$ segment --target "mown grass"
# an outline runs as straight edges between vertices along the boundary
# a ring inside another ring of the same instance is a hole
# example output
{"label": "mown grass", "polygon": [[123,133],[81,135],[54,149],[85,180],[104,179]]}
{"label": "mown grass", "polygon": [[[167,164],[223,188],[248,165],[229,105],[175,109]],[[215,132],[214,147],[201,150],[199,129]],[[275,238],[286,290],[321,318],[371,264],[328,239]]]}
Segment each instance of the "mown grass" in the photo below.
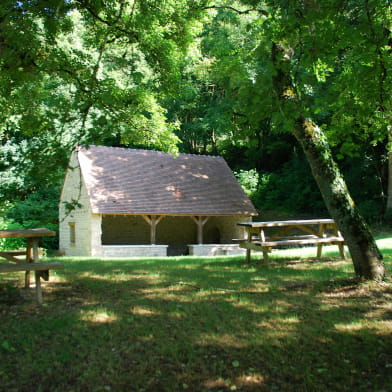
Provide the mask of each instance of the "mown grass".
{"label": "mown grass", "polygon": [[[0,275],[0,391],[380,391],[390,391],[392,383],[392,289],[391,283],[375,284],[358,284],[354,281],[351,260],[343,261],[332,250],[321,260],[314,259],[314,249],[276,252],[266,266],[257,257],[248,266],[241,257],[197,258],[189,257],[156,259],[110,260],[63,258],[65,269],[52,274],[50,282],[43,285],[44,307],[35,305],[33,291],[23,292],[23,274]],[[384,237],[379,244],[391,271],[392,240]]]}

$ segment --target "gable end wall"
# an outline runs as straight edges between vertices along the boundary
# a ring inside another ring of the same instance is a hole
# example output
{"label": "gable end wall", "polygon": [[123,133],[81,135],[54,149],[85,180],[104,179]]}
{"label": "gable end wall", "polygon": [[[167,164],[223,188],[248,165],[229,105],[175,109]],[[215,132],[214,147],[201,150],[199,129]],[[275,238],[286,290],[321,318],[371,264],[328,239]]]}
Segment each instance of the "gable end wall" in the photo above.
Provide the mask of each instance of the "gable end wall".
{"label": "gable end wall", "polygon": [[[66,175],[60,200],[59,213],[60,222],[59,229],[59,250],[69,256],[90,256],[92,245],[92,221],[99,221],[98,227],[100,227],[100,216],[93,216],[90,205],[86,187],[81,173],[77,158],[77,154],[75,151],[71,157],[68,170]],[[64,202],[72,203],[72,200],[77,200],[81,207],[77,207],[69,213],[65,207]],[[71,244],[71,225],[75,224],[75,243]],[[98,239],[100,242],[100,233],[94,233],[94,237],[98,235]]]}

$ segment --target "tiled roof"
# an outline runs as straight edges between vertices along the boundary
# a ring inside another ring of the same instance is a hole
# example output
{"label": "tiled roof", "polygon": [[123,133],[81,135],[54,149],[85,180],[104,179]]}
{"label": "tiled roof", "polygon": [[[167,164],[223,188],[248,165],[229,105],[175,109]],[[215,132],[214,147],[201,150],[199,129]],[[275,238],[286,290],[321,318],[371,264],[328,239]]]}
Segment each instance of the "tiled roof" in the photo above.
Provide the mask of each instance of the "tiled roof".
{"label": "tiled roof", "polygon": [[224,159],[220,157],[185,154],[174,156],[163,152],[102,146],[91,146],[87,149],[78,147],[78,157],[82,173],[90,199],[93,212],[104,214],[189,215],[255,215],[257,212],[249,199],[243,191]]}

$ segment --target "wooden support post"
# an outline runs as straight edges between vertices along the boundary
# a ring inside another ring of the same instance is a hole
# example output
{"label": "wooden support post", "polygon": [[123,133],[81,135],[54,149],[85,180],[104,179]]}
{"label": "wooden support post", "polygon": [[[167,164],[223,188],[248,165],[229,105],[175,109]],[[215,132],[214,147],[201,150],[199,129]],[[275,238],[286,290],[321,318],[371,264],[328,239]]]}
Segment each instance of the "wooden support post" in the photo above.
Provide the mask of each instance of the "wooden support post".
{"label": "wooden support post", "polygon": [[[40,271],[35,271],[35,279],[36,291],[37,301],[39,304],[43,304],[41,287],[40,276]],[[38,247],[39,239],[32,239],[33,257],[33,263],[38,263],[39,261],[39,251]]]}
{"label": "wooden support post", "polygon": [[[327,225],[322,223],[319,227],[319,231],[318,235],[321,239],[323,237],[325,232],[326,226]],[[317,258],[320,258],[322,254],[322,250],[323,244],[318,244],[317,247]]]}
{"label": "wooden support post", "polygon": [[197,241],[199,245],[203,244],[203,228],[204,226],[207,222],[209,218],[208,216],[203,218],[203,216],[192,216],[192,218],[196,224],[197,226]]}
{"label": "wooden support post", "polygon": [[[247,233],[247,237],[246,239],[248,243],[251,243],[252,239],[252,229],[251,227],[247,227],[246,229]],[[250,248],[246,248],[246,262],[249,264],[251,260],[251,250]]]}
{"label": "wooden support post", "polygon": [[[28,238],[27,240],[26,249],[26,263],[28,263],[33,262],[32,249],[32,240]],[[25,274],[25,287],[26,289],[30,287],[30,271],[26,271]]]}
{"label": "wooden support post", "polygon": [[[344,249],[344,243],[338,243],[339,252],[342,258],[345,259],[346,259],[346,255]],[[340,231],[339,231],[337,226],[336,223],[333,226],[334,234],[339,237],[342,237],[342,235]]]}
{"label": "wooden support post", "polygon": [[143,215],[143,217],[145,220],[150,226],[150,243],[151,245],[155,245],[156,243],[156,228],[158,224],[163,218],[163,216],[149,215]]}
{"label": "wooden support post", "polygon": [[[264,247],[262,249],[263,255],[263,259],[265,263],[268,263],[269,259],[268,252],[270,250]],[[261,242],[265,242],[266,241],[265,234],[263,228],[261,228],[260,231],[260,238]]]}

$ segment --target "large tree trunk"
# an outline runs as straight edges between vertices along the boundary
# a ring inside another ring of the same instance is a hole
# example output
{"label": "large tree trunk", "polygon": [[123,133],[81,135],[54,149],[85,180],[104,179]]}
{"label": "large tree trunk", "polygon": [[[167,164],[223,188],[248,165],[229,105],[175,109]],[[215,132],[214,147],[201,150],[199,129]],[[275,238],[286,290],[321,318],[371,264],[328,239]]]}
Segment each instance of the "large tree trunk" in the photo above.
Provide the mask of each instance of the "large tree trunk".
{"label": "large tree trunk", "polygon": [[345,240],[351,255],[357,277],[361,279],[374,280],[382,280],[385,276],[386,272],[382,257],[371,232],[352,200],[344,180],[333,158],[326,136],[319,127],[310,120],[304,118],[302,104],[295,88],[295,84],[292,80],[290,57],[294,50],[272,42],[271,58],[275,68],[275,73],[272,78],[275,93],[278,99],[281,113],[291,125],[291,130],[303,149],[330,215],[335,221]]}
{"label": "large tree trunk", "polygon": [[317,183],[331,217],[335,220],[340,231],[345,239],[351,255],[357,277],[361,279],[376,280],[382,280],[385,276],[386,271],[382,258],[382,256],[366,223],[360,214],[351,198],[344,180],[333,158],[325,134],[311,121],[300,117],[295,123],[293,130],[294,135],[301,145],[304,151],[311,168],[314,177]]}

